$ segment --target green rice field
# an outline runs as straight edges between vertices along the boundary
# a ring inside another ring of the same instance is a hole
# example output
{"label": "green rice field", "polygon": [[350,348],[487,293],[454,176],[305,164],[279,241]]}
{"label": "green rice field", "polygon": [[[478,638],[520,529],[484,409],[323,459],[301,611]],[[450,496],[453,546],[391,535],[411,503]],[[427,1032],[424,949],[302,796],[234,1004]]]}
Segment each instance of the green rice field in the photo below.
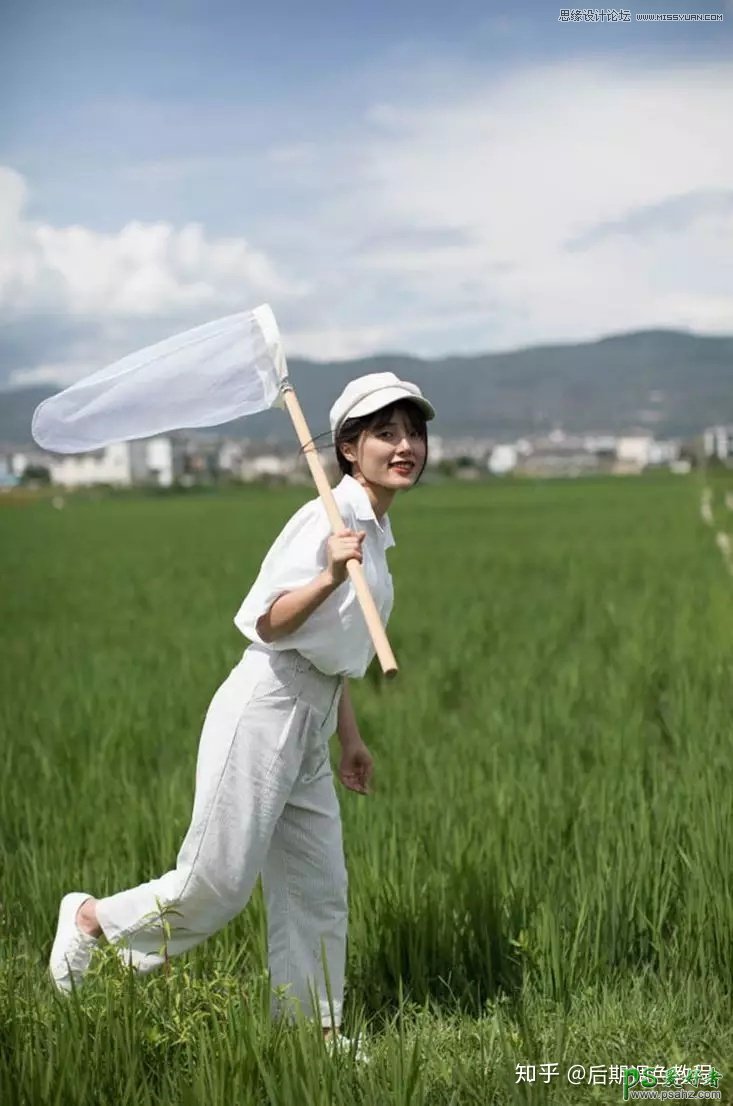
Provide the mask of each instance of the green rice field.
{"label": "green rice field", "polygon": [[397,544],[388,554],[396,592],[388,634],[401,668],[395,681],[384,681],[376,662],[351,691],[362,734],[376,761],[372,796],[360,796],[339,786],[349,875],[350,923],[344,1032],[362,1034],[370,1063],[327,1055],[317,1026],[270,1023],[264,910],[259,886],[247,909],[218,935],[158,973],[136,978],[103,946],[83,990],[65,999],[54,991],[46,973],[60,896],[71,889],[101,896],[162,874],[171,867],[190,818],[198,737],[210,698],[247,646],[231,621],[278,529],[312,491],[247,487],[195,493],[72,495],[56,508],[49,497],[0,497],[2,787],[0,791],[0,1106],[189,1106],[361,1104],[365,1106],[622,1102],[622,1066],[708,1065],[720,1072],[718,1101],[733,1103],[733,577],[717,534],[733,534],[727,484],[693,475],[426,484],[395,500],[390,515]]}

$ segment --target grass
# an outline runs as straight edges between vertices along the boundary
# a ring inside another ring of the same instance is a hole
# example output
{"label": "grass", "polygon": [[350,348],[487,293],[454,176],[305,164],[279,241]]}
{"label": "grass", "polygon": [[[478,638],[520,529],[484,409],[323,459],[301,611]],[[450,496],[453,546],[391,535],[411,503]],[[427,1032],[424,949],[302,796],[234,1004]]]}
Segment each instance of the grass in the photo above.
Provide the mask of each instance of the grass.
{"label": "grass", "polygon": [[[722,1101],[733,1101],[733,1005],[732,814],[733,584],[700,509],[701,481],[695,476],[426,486],[396,500],[390,513],[397,544],[388,554],[397,594],[388,633],[402,671],[388,684],[375,665],[351,690],[361,731],[376,760],[373,796],[339,791],[351,885],[345,1032],[365,1031],[372,1060],[366,1067],[328,1057],[314,1028],[270,1023],[265,918],[259,887],[247,909],[216,936],[156,974],[136,980],[103,948],[86,988],[66,1001],[53,993],[45,973],[60,895],[73,888],[103,895],[160,874],[171,866],[190,817],[198,736],[211,695],[247,646],[230,621],[277,531],[310,491],[245,488],[204,496],[68,497],[62,511],[47,500],[0,504],[0,553],[4,580],[0,696],[5,770],[0,797],[0,1104],[135,1103],[601,1103],[621,1101],[620,1083],[571,1085],[564,1074],[572,1063],[605,1070],[625,1064],[713,1064],[722,1074]],[[724,476],[713,486],[717,525],[725,525]],[[517,1064],[536,1064],[535,1082],[517,1084]],[[542,1063],[558,1064],[558,1076],[541,1075]]]}

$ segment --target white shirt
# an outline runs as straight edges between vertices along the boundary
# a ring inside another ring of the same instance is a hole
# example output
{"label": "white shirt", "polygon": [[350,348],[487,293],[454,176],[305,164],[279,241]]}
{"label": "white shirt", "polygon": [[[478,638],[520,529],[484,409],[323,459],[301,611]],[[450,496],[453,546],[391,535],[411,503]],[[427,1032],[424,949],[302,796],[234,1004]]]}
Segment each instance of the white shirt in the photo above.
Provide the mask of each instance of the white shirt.
{"label": "white shirt", "polygon": [[[278,595],[309,583],[328,566],[327,543],[331,527],[320,496],[305,504],[293,515],[276,539],[263,561],[258,575],[233,621],[245,637],[272,650],[296,649],[325,674],[362,678],[375,652],[352,582],[348,576],[306,619],[298,629],[272,642],[263,642],[256,629],[257,619],[267,611]],[[356,479],[345,474],[333,492],[346,528],[367,531],[362,543],[362,566],[373,598],[385,627],[391,613],[394,596],[392,578],[387,566],[385,551],[395,543],[387,513],[378,522],[366,491]]]}

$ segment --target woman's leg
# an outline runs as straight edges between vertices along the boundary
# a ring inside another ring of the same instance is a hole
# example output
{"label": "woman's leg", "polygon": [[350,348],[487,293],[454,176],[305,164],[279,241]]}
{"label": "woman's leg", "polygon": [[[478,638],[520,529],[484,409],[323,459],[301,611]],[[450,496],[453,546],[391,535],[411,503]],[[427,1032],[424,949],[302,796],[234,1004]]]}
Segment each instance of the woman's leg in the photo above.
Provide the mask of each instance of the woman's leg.
{"label": "woman's leg", "polygon": [[308,725],[309,711],[293,700],[249,699],[253,678],[239,665],[215,694],[205,720],[198,753],[195,798],[191,823],[178,855],[176,867],[159,878],[96,901],[95,915],[107,939],[124,949],[124,956],[140,971],[148,971],[163,965],[163,933],[158,905],[175,910],[167,919],[171,929],[167,950],[169,957],[188,950],[222,927],[246,906],[269,847],[272,834],[298,773],[298,758],[281,756],[284,749],[297,748]]}
{"label": "woman's leg", "polygon": [[[307,757],[274,831],[262,874],[268,917],[268,951],[272,986],[289,985],[284,1005],[273,1000],[273,1015],[278,1016],[290,1007],[292,1013],[299,1005],[306,1017],[315,1015],[324,1027],[340,1026],[342,1011],[346,953],[347,919],[347,876],[343,851],[340,811],[334,785],[326,739],[314,759]],[[322,960],[322,941],[332,999],[333,1021]],[[310,989],[315,990],[317,1009],[313,1010]]]}

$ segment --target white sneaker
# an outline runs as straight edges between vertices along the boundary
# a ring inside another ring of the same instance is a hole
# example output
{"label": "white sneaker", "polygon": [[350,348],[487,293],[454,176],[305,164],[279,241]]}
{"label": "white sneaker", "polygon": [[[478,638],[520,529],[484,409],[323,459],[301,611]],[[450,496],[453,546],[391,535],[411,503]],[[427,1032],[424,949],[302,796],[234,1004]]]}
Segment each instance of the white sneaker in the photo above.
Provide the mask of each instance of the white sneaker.
{"label": "white sneaker", "polygon": [[73,892],[64,896],[61,901],[56,934],[49,961],[49,972],[57,989],[68,994],[72,989],[72,980],[74,986],[79,987],[89,966],[92,954],[98,943],[98,939],[82,931],[76,923],[76,914],[82,903],[93,896],[86,893]]}
{"label": "white sneaker", "polygon": [[369,1058],[358,1039],[349,1038],[339,1033],[335,1035],[333,1033],[324,1041],[331,1054],[352,1055],[357,1062],[369,1063]]}

